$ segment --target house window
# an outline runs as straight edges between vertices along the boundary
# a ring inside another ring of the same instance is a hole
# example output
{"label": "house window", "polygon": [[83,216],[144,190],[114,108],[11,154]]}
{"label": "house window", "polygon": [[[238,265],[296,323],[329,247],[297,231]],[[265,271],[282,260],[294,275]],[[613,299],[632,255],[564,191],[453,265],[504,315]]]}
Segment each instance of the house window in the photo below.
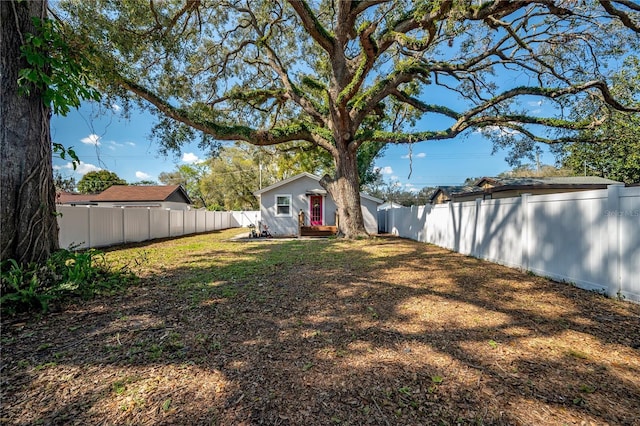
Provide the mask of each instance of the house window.
{"label": "house window", "polygon": [[292,214],[291,204],[292,196],[290,195],[276,195],[276,216],[291,216]]}

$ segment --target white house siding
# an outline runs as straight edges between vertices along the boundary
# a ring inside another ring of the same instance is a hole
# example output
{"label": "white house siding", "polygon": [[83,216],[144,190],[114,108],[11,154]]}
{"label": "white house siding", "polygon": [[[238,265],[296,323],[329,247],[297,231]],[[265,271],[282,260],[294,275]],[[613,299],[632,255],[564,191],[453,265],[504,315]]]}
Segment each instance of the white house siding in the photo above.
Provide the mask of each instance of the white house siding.
{"label": "white house siding", "polygon": [[[317,180],[310,176],[302,176],[292,181],[275,187],[260,194],[261,200],[261,211],[262,223],[268,226],[271,233],[277,236],[293,236],[298,235],[298,214],[303,210],[308,224],[309,210],[309,200],[308,193],[315,193],[322,189]],[[377,202],[361,196],[361,201],[366,231],[377,235]],[[326,194],[323,198],[323,224],[329,226],[336,226],[336,206],[334,201]],[[292,202],[291,216],[276,216],[276,196],[290,195]]]}
{"label": "white house siding", "polygon": [[[260,194],[261,200],[261,212],[262,224],[268,226],[271,233],[278,236],[292,236],[298,234],[298,215],[301,210],[307,215],[309,210],[309,200],[306,194],[307,192],[317,190],[319,187],[318,182],[312,178],[307,176],[303,176],[293,181],[282,185]],[[276,213],[276,196],[291,195],[291,216],[278,216]],[[335,205],[328,197],[324,197],[324,217],[325,225],[335,225]]]}

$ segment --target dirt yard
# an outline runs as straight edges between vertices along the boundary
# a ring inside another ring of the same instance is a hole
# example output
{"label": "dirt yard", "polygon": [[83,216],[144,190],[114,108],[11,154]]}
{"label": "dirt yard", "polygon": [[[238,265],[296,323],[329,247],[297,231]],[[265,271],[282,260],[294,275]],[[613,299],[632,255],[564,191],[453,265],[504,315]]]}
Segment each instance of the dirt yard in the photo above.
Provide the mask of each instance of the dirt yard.
{"label": "dirt yard", "polygon": [[68,305],[38,319],[2,317],[1,422],[8,425],[61,424],[155,425],[159,424],[264,425],[436,425],[480,424],[491,425],[640,425],[640,305],[619,301],[428,245],[402,239],[378,238],[369,241],[315,240],[228,241],[237,229],[109,251],[108,258],[135,265],[142,282],[119,295]]}

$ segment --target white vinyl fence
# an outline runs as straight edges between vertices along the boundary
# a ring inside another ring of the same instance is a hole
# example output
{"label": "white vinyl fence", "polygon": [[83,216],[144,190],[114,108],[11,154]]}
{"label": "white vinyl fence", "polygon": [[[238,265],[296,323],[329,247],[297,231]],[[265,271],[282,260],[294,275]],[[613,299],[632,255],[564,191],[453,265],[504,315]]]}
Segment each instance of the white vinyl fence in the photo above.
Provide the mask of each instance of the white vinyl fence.
{"label": "white vinyl fence", "polygon": [[80,249],[94,247],[101,247],[168,237],[174,237],[191,234],[231,228],[247,226],[251,223],[258,223],[260,211],[243,211],[223,212],[199,210],[171,210],[147,208],[119,208],[91,206],[58,206],[59,243],[62,248],[74,247]]}
{"label": "white vinyl fence", "polygon": [[610,296],[640,302],[640,187],[625,187],[621,185],[611,185],[607,189],[579,192],[542,195],[525,195],[521,197],[445,204],[391,209],[386,211],[386,231],[399,236],[433,244],[465,254],[525,270],[560,281],[570,282],[582,288],[606,293]]}

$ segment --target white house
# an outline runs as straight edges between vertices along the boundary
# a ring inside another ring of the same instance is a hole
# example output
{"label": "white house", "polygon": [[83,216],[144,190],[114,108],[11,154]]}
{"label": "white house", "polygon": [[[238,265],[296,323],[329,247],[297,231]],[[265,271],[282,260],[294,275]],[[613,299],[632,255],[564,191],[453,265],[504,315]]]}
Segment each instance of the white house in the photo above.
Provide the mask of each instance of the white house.
{"label": "white house", "polygon": [[[335,202],[320,184],[320,177],[307,173],[301,173],[255,192],[253,194],[259,197],[260,203],[262,224],[268,226],[271,233],[278,236],[295,236],[299,234],[299,216],[300,212],[304,213],[305,222],[303,226],[318,227],[336,226],[336,214],[337,210]],[[376,235],[378,231],[377,216],[377,206],[382,203],[380,199],[361,193],[361,204],[365,227],[368,233]]]}

